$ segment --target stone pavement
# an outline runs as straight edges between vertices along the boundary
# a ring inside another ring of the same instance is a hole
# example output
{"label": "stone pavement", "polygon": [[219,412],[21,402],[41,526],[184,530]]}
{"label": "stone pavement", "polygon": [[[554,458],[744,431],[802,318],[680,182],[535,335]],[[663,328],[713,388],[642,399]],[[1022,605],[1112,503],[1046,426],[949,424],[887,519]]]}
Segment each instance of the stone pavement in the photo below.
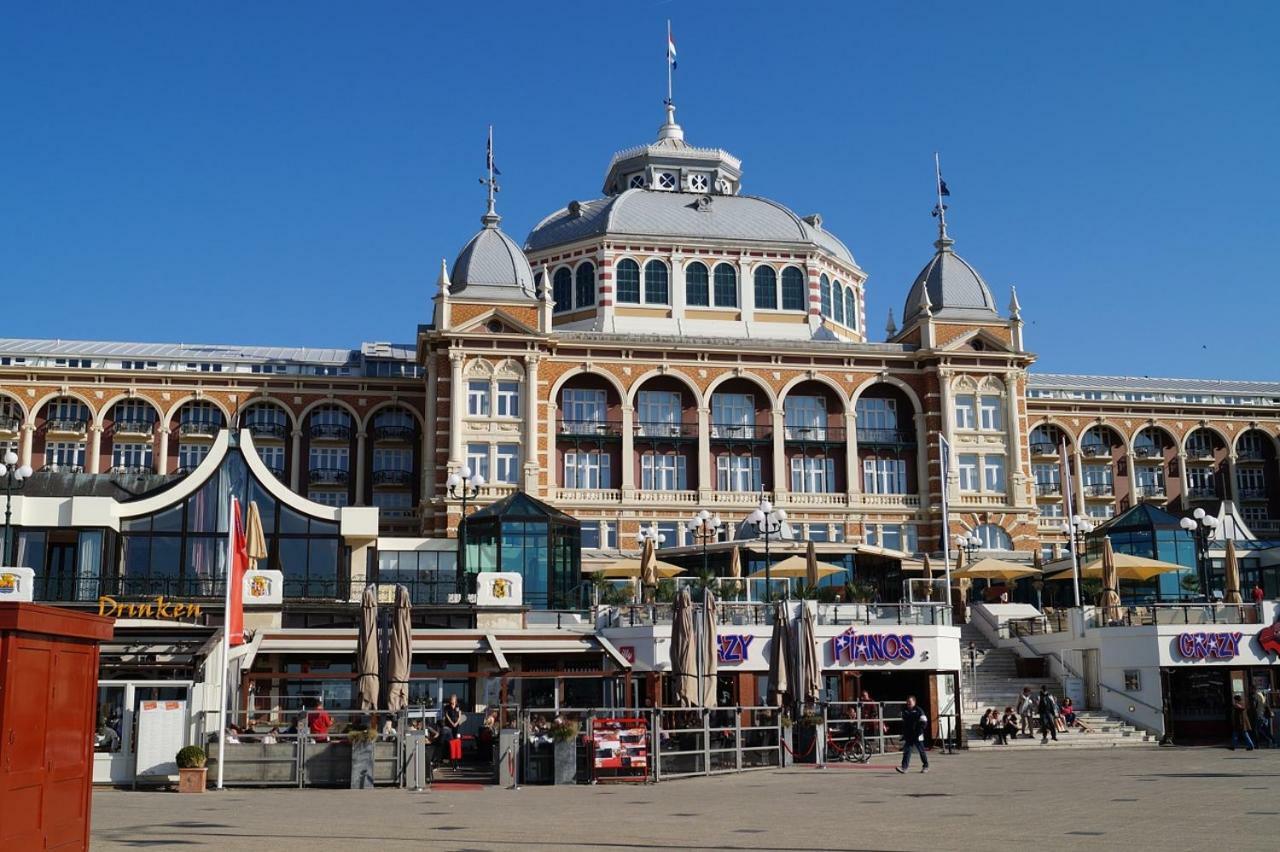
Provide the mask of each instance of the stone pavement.
{"label": "stone pavement", "polygon": [[1280,751],[1162,748],[1097,751],[993,752],[931,756],[932,772],[900,776],[886,763],[864,767],[801,768],[642,785],[437,791],[237,790],[188,797],[166,792],[98,791],[93,802],[93,849],[290,850],[460,850],[667,850],[889,850],[1122,849],[1126,852],[1210,849],[1275,850],[1280,844]]}

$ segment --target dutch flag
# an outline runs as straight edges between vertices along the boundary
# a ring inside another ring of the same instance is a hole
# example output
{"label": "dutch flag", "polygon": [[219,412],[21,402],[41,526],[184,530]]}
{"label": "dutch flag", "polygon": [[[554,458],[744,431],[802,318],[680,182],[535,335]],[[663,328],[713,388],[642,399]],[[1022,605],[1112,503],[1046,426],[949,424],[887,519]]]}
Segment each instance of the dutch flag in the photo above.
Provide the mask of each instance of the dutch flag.
{"label": "dutch flag", "polygon": [[677,56],[676,47],[671,33],[670,24],[668,25],[668,33],[667,57],[671,67],[673,69],[677,68]]}

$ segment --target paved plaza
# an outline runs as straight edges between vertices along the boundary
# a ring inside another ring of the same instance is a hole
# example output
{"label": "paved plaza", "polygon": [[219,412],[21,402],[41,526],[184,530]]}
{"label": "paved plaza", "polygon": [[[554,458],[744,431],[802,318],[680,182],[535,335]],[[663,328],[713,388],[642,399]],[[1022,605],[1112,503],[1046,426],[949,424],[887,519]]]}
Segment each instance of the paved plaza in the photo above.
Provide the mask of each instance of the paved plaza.
{"label": "paved plaza", "polygon": [[94,850],[153,848],[239,850],[493,850],[689,849],[770,850],[999,850],[1004,849],[1275,850],[1280,830],[1280,751],[1233,752],[1223,749],[1049,750],[933,756],[931,773],[900,776],[887,764],[862,767],[801,768],[636,786],[489,788],[423,792],[316,790],[237,790],[200,796],[106,790],[94,794]]}

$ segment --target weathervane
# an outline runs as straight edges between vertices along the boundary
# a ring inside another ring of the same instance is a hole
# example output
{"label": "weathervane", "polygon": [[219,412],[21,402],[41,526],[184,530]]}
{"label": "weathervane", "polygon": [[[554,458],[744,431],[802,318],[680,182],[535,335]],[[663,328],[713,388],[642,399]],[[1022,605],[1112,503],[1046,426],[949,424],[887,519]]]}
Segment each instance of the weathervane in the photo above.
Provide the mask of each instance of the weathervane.
{"label": "weathervane", "polygon": [[488,135],[486,157],[487,178],[480,178],[480,184],[487,186],[487,211],[483,220],[487,225],[491,220],[496,224],[498,219],[495,207],[495,194],[501,190],[497,183],[496,176],[500,176],[501,172],[495,165],[493,151],[493,128],[490,124]]}
{"label": "weathervane", "polygon": [[939,154],[935,151],[935,166],[937,197],[937,203],[931,215],[939,219],[939,238],[944,241],[948,239],[945,216],[947,205],[943,202],[943,198],[950,195],[947,185],[941,175]]}

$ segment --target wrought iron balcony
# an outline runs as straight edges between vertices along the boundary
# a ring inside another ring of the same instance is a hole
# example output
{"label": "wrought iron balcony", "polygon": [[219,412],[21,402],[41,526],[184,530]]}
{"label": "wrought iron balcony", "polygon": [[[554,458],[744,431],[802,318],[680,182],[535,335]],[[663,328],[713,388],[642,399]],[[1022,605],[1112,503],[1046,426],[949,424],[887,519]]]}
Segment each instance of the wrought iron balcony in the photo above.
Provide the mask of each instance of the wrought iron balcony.
{"label": "wrought iron balcony", "polygon": [[195,471],[199,465],[199,461],[198,463],[181,465],[176,468],[175,474],[179,476],[185,476]]}
{"label": "wrought iron balcony", "polygon": [[892,446],[896,447],[913,446],[917,443],[915,433],[909,430],[893,429],[867,428],[860,427],[855,430],[859,446]]}
{"label": "wrought iron balcony", "polygon": [[1111,483],[1087,483],[1083,485],[1084,495],[1087,497],[1114,497],[1114,485]]}
{"label": "wrought iron balcony", "polygon": [[1217,498],[1216,489],[1212,486],[1196,486],[1188,488],[1188,498],[1194,500],[1211,500]]}
{"label": "wrought iron balcony", "polygon": [[384,442],[412,442],[416,435],[416,429],[411,425],[394,424],[378,425],[373,426],[373,436],[375,441]]}
{"label": "wrought iron balcony", "polygon": [[1135,494],[1138,498],[1145,499],[1161,499],[1167,496],[1166,487],[1162,484],[1151,484],[1147,485],[1140,485],[1135,488]]}
{"label": "wrought iron balcony", "polygon": [[179,435],[185,437],[206,437],[211,438],[215,437],[222,427],[219,423],[202,421],[186,421],[179,424]]}
{"label": "wrought iron balcony", "polygon": [[350,425],[331,423],[312,423],[309,428],[309,434],[312,440],[328,440],[349,441],[351,434],[351,429]]}
{"label": "wrought iron balcony", "polygon": [[283,480],[285,472],[283,467],[279,467],[271,465],[265,465],[268,470],[274,476],[278,479]]}
{"label": "wrought iron balcony", "polygon": [[1048,442],[1031,442],[1030,449],[1033,456],[1040,456],[1045,457],[1058,455],[1058,446]]}
{"label": "wrought iron balcony", "polygon": [[619,421],[561,419],[557,435],[578,439],[588,438],[604,440],[619,440],[621,436],[621,425]]}
{"label": "wrought iron balcony", "polygon": [[282,440],[287,437],[288,431],[287,427],[284,423],[267,421],[255,421],[244,424],[249,431],[255,440],[266,438]]}
{"label": "wrought iron balcony", "polygon": [[810,426],[784,426],[784,441],[795,443],[818,443],[827,444],[844,442],[846,431],[844,427],[835,427],[824,425],[814,425]]}
{"label": "wrought iron balcony", "polygon": [[1213,447],[1207,444],[1202,444],[1194,443],[1187,446],[1187,456],[1189,459],[1202,460],[1211,460],[1214,456],[1214,451]]}
{"label": "wrought iron balcony", "polygon": [[15,416],[0,416],[0,433],[17,433],[20,428],[20,419]]}
{"label": "wrought iron balcony", "polygon": [[1098,443],[1093,444],[1083,444],[1081,447],[1081,452],[1083,456],[1092,458],[1095,457],[1111,457],[1113,449],[1110,445]]}
{"label": "wrought iron balcony", "polygon": [[1267,489],[1264,487],[1239,487],[1239,497],[1243,500],[1266,500],[1268,497]]}
{"label": "wrought iron balcony", "polygon": [[748,442],[770,442],[772,434],[771,427],[752,424],[730,423],[712,423],[710,427],[710,438],[712,442],[723,443]]}
{"label": "wrought iron balcony", "polygon": [[46,422],[45,429],[47,433],[59,433],[84,435],[87,431],[88,421],[83,419],[51,419]]}
{"label": "wrought iron balcony", "polygon": [[675,441],[696,440],[698,436],[698,425],[693,423],[644,422],[639,422],[633,426],[635,438],[648,440],[657,439]]}
{"label": "wrought iron balcony", "polygon": [[1036,482],[1036,494],[1039,496],[1057,496],[1062,493],[1060,482]]}
{"label": "wrought iron balcony", "polygon": [[54,462],[55,463],[47,463],[43,466],[42,471],[52,473],[84,473],[84,468],[83,464]]}
{"label": "wrought iron balcony", "polygon": [[379,469],[372,472],[372,485],[377,486],[408,486],[412,484],[415,475],[411,470],[396,469]]}
{"label": "wrought iron balcony", "polygon": [[[1261,448],[1249,448],[1241,447],[1237,452],[1237,460],[1245,462],[1258,462],[1265,461],[1265,454]],[[3,426],[0,426],[0,430],[2,430]]]}
{"label": "wrought iron balcony", "polygon": [[310,485],[320,485],[345,486],[349,482],[350,473],[347,469],[335,468],[314,467],[309,469],[308,480]]}
{"label": "wrought iron balcony", "polygon": [[128,435],[149,436],[153,433],[155,422],[151,420],[139,419],[126,419],[115,421],[112,430],[113,434],[118,435]]}
{"label": "wrought iron balcony", "polygon": [[1154,446],[1139,446],[1134,448],[1134,456],[1141,459],[1158,458],[1162,457],[1163,453],[1163,448]]}
{"label": "wrought iron balcony", "polygon": [[153,472],[152,467],[148,465],[117,465],[112,468],[111,473],[118,475],[148,475]]}

